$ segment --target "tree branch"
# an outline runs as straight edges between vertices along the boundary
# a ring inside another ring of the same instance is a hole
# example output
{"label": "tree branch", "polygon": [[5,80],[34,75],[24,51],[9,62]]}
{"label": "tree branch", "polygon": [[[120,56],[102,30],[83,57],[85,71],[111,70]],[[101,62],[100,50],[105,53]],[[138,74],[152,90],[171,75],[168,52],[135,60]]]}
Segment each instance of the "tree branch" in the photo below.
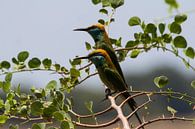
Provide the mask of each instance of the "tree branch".
{"label": "tree branch", "polygon": [[175,120],[184,121],[188,121],[193,122],[194,120],[194,118],[190,118],[178,117],[163,117],[161,118],[155,118],[155,119],[144,122],[135,128],[136,129],[140,129],[147,125],[157,122],[162,121],[170,121]]}

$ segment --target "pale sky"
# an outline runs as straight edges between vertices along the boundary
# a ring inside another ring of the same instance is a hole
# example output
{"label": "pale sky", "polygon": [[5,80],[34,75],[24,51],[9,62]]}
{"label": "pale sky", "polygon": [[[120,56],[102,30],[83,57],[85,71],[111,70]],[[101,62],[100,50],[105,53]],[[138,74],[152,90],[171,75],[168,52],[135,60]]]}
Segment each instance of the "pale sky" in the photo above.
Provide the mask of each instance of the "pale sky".
{"label": "pale sky", "polygon": [[[88,53],[85,49],[84,41],[94,42],[87,33],[81,32],[74,32],[73,29],[81,27],[86,27],[97,22],[98,18],[104,18],[104,16],[97,11],[102,7],[100,6],[94,6],[91,2],[91,0],[39,0],[0,0],[0,60],[5,60],[10,59],[20,51],[27,50],[30,52],[31,57],[38,57],[43,58],[47,57],[58,63],[68,66],[68,60],[78,55],[87,55]],[[133,38],[133,33],[138,30],[135,28],[130,28],[127,23],[129,18],[133,16],[138,16],[143,20],[147,22],[154,22],[155,19],[165,17],[170,15],[168,12],[168,6],[164,4],[164,0],[135,0],[137,1],[130,0],[126,0],[125,5],[117,9],[115,16],[115,23],[112,24],[110,30],[110,36],[114,38],[123,37],[122,43],[125,44],[129,40]],[[136,59],[129,59],[121,64],[126,73],[130,71],[131,73],[138,72],[145,72],[156,66],[160,67],[167,64],[171,67],[181,69],[178,71],[184,71],[184,74],[194,74],[192,70],[187,70],[181,60],[175,58],[172,54],[153,51],[142,55]],[[182,35],[186,36],[189,46],[195,47],[195,10],[193,13],[189,13],[187,22],[183,24],[183,30]],[[178,0],[181,5],[180,12],[187,12],[195,9],[195,0]],[[37,77],[36,73],[32,75],[28,74],[20,74],[20,77],[16,76],[16,78],[21,78],[25,80],[34,78],[37,81],[44,79],[46,81],[40,81],[41,86],[43,84],[54,77],[48,76]],[[195,67],[195,61],[190,60]],[[174,20],[172,18],[168,21]],[[161,22],[167,22],[166,20]]]}

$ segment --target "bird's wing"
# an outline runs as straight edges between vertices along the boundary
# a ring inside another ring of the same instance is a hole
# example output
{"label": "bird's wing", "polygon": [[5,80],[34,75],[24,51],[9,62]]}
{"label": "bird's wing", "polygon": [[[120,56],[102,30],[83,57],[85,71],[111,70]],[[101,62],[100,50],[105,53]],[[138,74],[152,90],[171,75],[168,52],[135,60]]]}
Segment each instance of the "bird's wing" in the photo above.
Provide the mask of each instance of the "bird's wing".
{"label": "bird's wing", "polygon": [[109,55],[114,65],[118,71],[118,72],[121,76],[124,82],[125,82],[125,80],[122,70],[118,61],[118,59],[113,48],[114,47],[111,47],[107,45],[105,44],[107,43],[104,43],[99,46],[99,47],[103,48],[105,51],[106,49],[106,51]]}
{"label": "bird's wing", "polygon": [[112,83],[115,88],[116,91],[122,91],[127,90],[127,87],[125,83],[119,73],[109,68],[105,68],[104,73],[105,71],[105,75],[109,82]]}

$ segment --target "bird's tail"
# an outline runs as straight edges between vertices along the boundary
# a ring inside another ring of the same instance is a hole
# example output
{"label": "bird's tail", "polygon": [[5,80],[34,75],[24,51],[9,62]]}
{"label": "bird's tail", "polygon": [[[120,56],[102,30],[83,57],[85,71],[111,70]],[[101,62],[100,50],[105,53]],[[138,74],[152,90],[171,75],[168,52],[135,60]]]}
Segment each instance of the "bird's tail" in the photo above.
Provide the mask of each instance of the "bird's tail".
{"label": "bird's tail", "polygon": [[[132,110],[133,112],[137,107],[137,105],[134,99],[129,99],[128,102],[128,104]],[[141,123],[142,125],[142,122],[137,112],[134,113],[140,125]],[[127,92],[126,92],[122,94],[124,95],[123,96],[126,98],[127,98],[131,95]],[[144,129],[144,128],[143,127],[143,129]]]}

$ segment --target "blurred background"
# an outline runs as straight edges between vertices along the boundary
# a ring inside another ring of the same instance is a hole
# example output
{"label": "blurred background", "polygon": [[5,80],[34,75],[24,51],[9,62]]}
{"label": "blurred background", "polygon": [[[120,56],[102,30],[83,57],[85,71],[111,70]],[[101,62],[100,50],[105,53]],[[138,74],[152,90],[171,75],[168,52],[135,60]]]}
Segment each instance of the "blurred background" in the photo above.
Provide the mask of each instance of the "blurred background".
{"label": "blurred background", "polygon": [[[0,60],[11,60],[11,58],[21,51],[26,50],[30,52],[30,56],[33,57],[45,58],[46,57],[50,58],[55,62],[70,68],[69,61],[77,55],[87,55],[88,53],[85,48],[85,41],[92,43],[94,42],[87,33],[78,32],[74,32],[73,29],[82,27],[86,27],[96,23],[99,18],[106,18],[98,12],[102,5],[96,6],[92,4],[91,0],[74,0],[68,1],[60,0],[56,1],[50,0],[35,0],[31,1],[21,0],[0,0]],[[121,63],[121,66],[128,84],[132,86],[134,90],[159,90],[153,83],[154,77],[164,75],[168,77],[170,81],[168,87],[178,91],[186,92],[193,96],[195,91],[190,85],[191,81],[195,79],[195,74],[193,70],[187,69],[182,61],[170,53],[153,50],[149,52],[142,54],[135,59],[128,58],[127,60]],[[130,0],[126,0],[124,5],[117,9],[115,16],[115,22],[111,24],[109,36],[113,38],[117,38],[122,37],[123,46],[128,40],[133,39],[133,33],[140,30],[135,27],[131,28],[128,25],[129,18],[133,16],[138,16],[146,22],[153,22],[161,18],[171,15],[168,11],[168,7],[163,0],[152,0],[148,1],[138,0],[134,1]],[[87,112],[84,105],[84,101],[94,101],[95,112],[105,108],[105,102],[101,102],[104,97],[104,88],[97,75],[89,79],[82,84],[76,87],[71,94],[73,96],[75,103],[75,110],[79,109],[79,112]],[[34,72],[32,73],[20,73],[14,74],[13,82],[16,84],[20,83],[23,89],[29,90],[32,86],[39,87],[43,87],[51,80],[57,80],[59,76],[43,72]],[[187,12],[188,18],[187,20],[183,25],[182,35],[187,39],[188,45],[194,48],[195,34],[195,0],[177,0],[180,4],[179,12]],[[168,106],[174,107],[178,112],[180,116],[195,116],[191,108],[188,104],[174,100],[167,102],[167,99],[163,97],[157,97],[151,107],[152,112],[150,116],[153,117],[166,112]],[[190,129],[195,127],[189,123],[179,124],[177,123],[168,122],[165,124],[161,123],[150,128],[160,129],[166,125],[169,129],[182,128]],[[195,61],[191,59],[191,64],[195,67]],[[165,23],[174,19],[160,21]],[[143,101],[138,98],[138,103]],[[140,113],[147,114],[144,110]],[[176,14],[174,10],[172,14]],[[116,125],[120,127],[120,123]],[[8,127],[2,127],[6,129]]]}

